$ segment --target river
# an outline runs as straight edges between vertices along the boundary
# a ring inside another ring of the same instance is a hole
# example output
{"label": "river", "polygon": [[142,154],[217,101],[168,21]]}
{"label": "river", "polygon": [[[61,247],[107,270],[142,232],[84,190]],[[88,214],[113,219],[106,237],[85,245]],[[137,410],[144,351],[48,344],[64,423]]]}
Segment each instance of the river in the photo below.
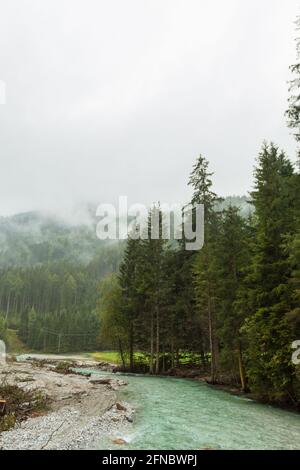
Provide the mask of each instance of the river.
{"label": "river", "polygon": [[[300,415],[295,413],[259,403],[244,397],[235,396],[200,382],[185,379],[153,377],[129,374],[117,374],[128,382],[128,386],[123,388],[119,395],[120,399],[129,402],[136,408],[136,412],[132,430],[122,437],[127,442],[126,449],[153,449],[157,450],[188,449],[196,450],[205,449],[300,449]],[[124,446],[112,445],[111,441],[106,438],[99,445],[99,449],[111,449],[124,448]],[[109,373],[97,372],[103,375]]]}

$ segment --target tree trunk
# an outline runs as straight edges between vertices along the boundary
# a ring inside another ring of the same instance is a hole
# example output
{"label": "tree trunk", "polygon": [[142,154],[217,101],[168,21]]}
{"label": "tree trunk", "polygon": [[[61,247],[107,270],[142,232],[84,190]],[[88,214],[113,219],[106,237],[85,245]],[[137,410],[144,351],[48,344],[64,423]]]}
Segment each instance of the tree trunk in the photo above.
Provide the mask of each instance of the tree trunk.
{"label": "tree trunk", "polygon": [[208,317],[209,335],[209,339],[211,358],[211,382],[215,384],[215,376],[216,372],[215,367],[214,346],[213,329],[213,327],[212,314],[210,292],[208,292]]}
{"label": "tree trunk", "polygon": [[130,337],[129,342],[130,342],[129,346],[130,350],[129,352],[130,356],[130,370],[133,371],[134,369],[134,359],[133,342],[133,323],[131,320],[130,327]]}
{"label": "tree trunk", "polygon": [[151,315],[151,322],[150,341],[150,359],[149,370],[150,374],[153,374],[154,353],[154,321],[153,312]]}
{"label": "tree trunk", "polygon": [[7,325],[8,318],[10,306],[10,303],[11,293],[9,292],[7,303],[6,315],[5,320],[5,324]]}
{"label": "tree trunk", "polygon": [[171,368],[174,369],[175,365],[174,347],[174,339],[172,335],[171,344]]}
{"label": "tree trunk", "polygon": [[209,332],[209,341],[210,345],[211,361],[211,382],[214,383],[215,383],[215,373],[216,375],[215,366],[214,350],[213,343],[213,332],[212,319],[212,315],[210,309],[209,310],[208,314]]}
{"label": "tree trunk", "polygon": [[58,337],[58,353],[60,353],[61,345],[61,334],[59,334]]}
{"label": "tree trunk", "polygon": [[180,364],[180,352],[178,348],[176,351],[176,367],[179,368]]}
{"label": "tree trunk", "polygon": [[47,345],[46,340],[46,333],[44,330],[43,345],[43,350],[45,353],[46,350],[46,346],[47,348],[46,343]]}
{"label": "tree trunk", "polygon": [[247,381],[246,377],[245,370],[243,362],[241,346],[241,344],[239,341],[238,350],[238,356],[239,368],[240,380],[242,388],[243,391],[246,392],[248,391],[247,385]]}
{"label": "tree trunk", "polygon": [[160,324],[159,307],[157,307],[156,318],[156,371],[155,369],[156,374],[159,374],[160,366],[159,362],[160,358]]}
{"label": "tree trunk", "polygon": [[218,358],[219,354],[218,347],[215,336],[215,332],[213,312],[212,313],[211,308],[210,299],[209,302],[209,311],[208,315],[209,331],[210,353],[211,351],[211,381],[213,384],[218,382]]}
{"label": "tree trunk", "polygon": [[206,359],[205,354],[203,349],[201,347],[200,354],[201,366],[204,371],[206,367]]}
{"label": "tree trunk", "polygon": [[219,373],[218,369],[219,357],[219,349],[217,339],[215,336],[215,322],[214,313],[215,309],[214,309],[212,304],[214,303],[213,298],[211,294],[211,290],[209,287],[208,296],[208,315],[209,333],[209,337],[211,356],[211,381],[213,384],[218,382],[218,377]]}
{"label": "tree trunk", "polygon": [[126,367],[125,358],[124,360],[124,355],[122,346],[121,339],[119,339],[119,350],[120,354],[123,367],[124,371]]}

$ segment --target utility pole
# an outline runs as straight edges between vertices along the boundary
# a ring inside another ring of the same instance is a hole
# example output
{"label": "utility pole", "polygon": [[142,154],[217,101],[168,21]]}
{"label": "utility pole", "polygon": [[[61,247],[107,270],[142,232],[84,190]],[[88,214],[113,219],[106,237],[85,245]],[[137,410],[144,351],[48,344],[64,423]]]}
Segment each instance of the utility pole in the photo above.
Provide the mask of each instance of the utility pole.
{"label": "utility pole", "polygon": [[61,338],[62,334],[60,333],[59,332],[58,339],[58,353],[60,353],[61,343]]}

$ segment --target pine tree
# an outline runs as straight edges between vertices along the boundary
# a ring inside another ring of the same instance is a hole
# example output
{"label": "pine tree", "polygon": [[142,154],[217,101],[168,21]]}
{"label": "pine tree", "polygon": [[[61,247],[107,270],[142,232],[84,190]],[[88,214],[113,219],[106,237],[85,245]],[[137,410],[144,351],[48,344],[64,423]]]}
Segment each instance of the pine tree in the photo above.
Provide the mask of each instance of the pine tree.
{"label": "pine tree", "polygon": [[[142,242],[143,255],[140,274],[140,278],[141,282],[139,288],[140,293],[145,293],[145,305],[149,320],[150,332],[150,358],[149,369],[150,373],[154,373],[158,374],[160,370],[161,323],[162,321],[162,309],[164,301],[166,286],[164,276],[164,255],[166,247],[166,241],[162,237],[163,225],[162,214],[159,205],[151,207],[148,218],[147,235]],[[155,228],[156,221],[158,223]]]}
{"label": "pine tree", "polygon": [[[122,304],[123,314],[128,323],[129,353],[129,364],[130,370],[134,370],[134,349],[136,341],[136,331],[138,327],[138,322],[139,318],[142,314],[143,308],[143,302],[141,297],[139,294],[140,277],[141,249],[141,239],[129,235],[127,242],[123,260],[120,266],[120,273],[119,278],[122,291]],[[136,231],[139,229],[136,226]]]}
{"label": "pine tree", "polygon": [[240,383],[243,390],[247,391],[247,381],[245,371],[243,356],[243,351],[244,347],[242,338],[241,329],[247,311],[240,307],[239,297],[241,292],[247,267],[250,259],[249,254],[249,232],[245,221],[239,214],[238,208],[229,206],[222,214],[222,221],[217,246],[218,277],[219,275],[218,294],[219,298],[218,333],[222,347],[221,356],[222,365],[227,371],[231,371],[234,379],[238,370]]}
{"label": "pine tree", "polygon": [[289,264],[284,248],[284,238],[292,229],[291,209],[294,203],[286,191],[293,173],[292,165],[283,153],[273,144],[264,144],[255,170],[255,188],[251,195],[255,209],[256,225],[256,244],[252,267],[253,301],[253,313],[247,320],[244,327],[249,343],[247,353],[247,368],[251,387],[261,395],[271,400],[287,398],[291,392],[292,377],[293,371],[291,365],[291,337],[290,330],[285,314],[289,307],[288,302],[288,288]]}
{"label": "pine tree", "polygon": [[[289,102],[289,106],[286,112],[288,122],[288,126],[294,131],[294,136],[297,142],[300,142],[300,40],[298,37],[296,40],[297,62],[290,67],[291,72],[293,73],[294,77],[290,82],[289,92],[290,92]],[[298,17],[296,21],[296,28],[297,32],[300,31],[300,17]]]}
{"label": "pine tree", "polygon": [[206,316],[208,324],[209,339],[211,359],[211,380],[213,384],[218,380],[219,372],[219,345],[216,331],[217,325],[217,280],[215,250],[215,238],[219,228],[219,215],[215,210],[216,203],[220,200],[212,190],[212,182],[211,178],[212,174],[208,170],[208,162],[201,154],[197,160],[190,177],[189,184],[193,189],[192,204],[204,204],[204,231],[205,235],[204,246],[195,257],[194,267],[196,299],[199,310],[200,317]]}
{"label": "pine tree", "polygon": [[98,312],[100,317],[101,333],[101,338],[102,344],[106,345],[107,343],[118,350],[120,355],[124,370],[126,366],[126,352],[128,348],[128,320],[124,313],[122,306],[122,292],[118,276],[115,274],[107,276],[101,280],[98,290],[99,291]]}

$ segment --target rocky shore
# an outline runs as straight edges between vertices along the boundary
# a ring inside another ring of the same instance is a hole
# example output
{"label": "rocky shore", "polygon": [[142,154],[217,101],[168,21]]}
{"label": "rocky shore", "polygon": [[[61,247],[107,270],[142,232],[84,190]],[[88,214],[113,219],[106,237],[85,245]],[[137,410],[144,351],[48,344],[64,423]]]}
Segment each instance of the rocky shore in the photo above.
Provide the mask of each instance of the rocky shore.
{"label": "rocky shore", "polygon": [[72,365],[76,367],[94,368],[98,370],[98,374],[90,377],[71,373],[63,374],[56,371],[56,359],[45,362],[36,359],[24,362],[10,362],[0,370],[0,381],[23,388],[25,390],[38,390],[47,397],[49,404],[49,410],[41,415],[33,416],[24,421],[20,422],[12,429],[0,434],[0,449],[11,449],[35,450],[44,449],[97,449],[103,439],[111,441],[112,446],[116,443],[120,444],[125,443],[122,437],[131,426],[134,411],[129,404],[118,402],[116,391],[121,387],[126,386],[126,382],[117,378],[99,374],[99,366],[97,362],[76,360]]}

